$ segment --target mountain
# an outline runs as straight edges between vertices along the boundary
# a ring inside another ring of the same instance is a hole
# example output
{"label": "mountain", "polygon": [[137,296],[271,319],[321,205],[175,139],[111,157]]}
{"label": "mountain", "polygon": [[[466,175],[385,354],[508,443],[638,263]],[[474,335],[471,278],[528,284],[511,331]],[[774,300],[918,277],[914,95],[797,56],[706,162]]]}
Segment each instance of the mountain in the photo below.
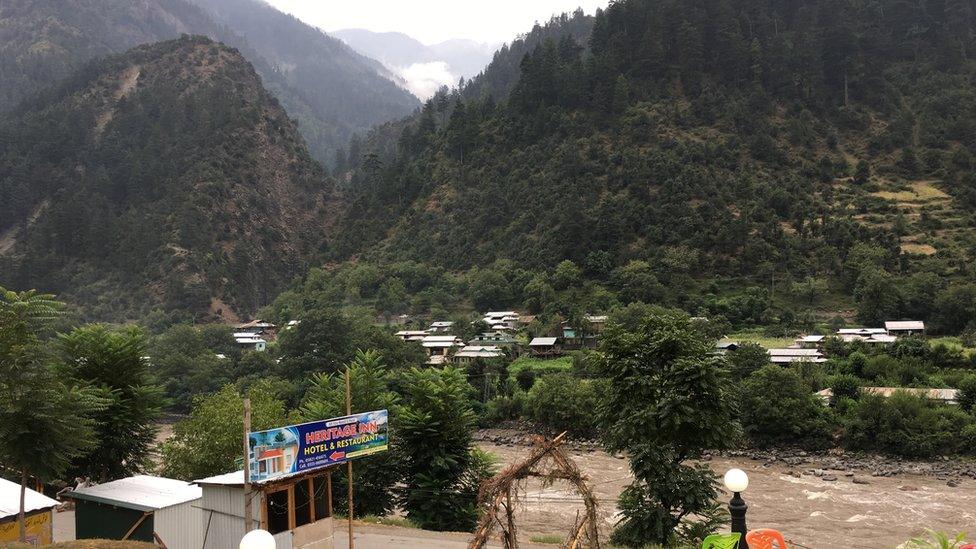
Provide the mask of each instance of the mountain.
{"label": "mountain", "polygon": [[[279,97],[289,113],[302,112],[304,104],[312,109],[314,117],[338,128],[334,135],[317,136],[308,140],[314,155],[320,158],[347,143],[352,134],[364,132],[374,125],[405,116],[420,106],[419,101],[396,82],[396,78],[381,63],[357,53],[340,40],[275,9],[261,0],[190,0],[212,14],[216,20],[236,32],[271,65],[286,87],[297,92],[299,101],[293,108],[287,95],[276,93],[276,83],[269,84],[269,89]],[[306,136],[312,131],[304,131],[302,120],[298,116],[300,128]]]}
{"label": "mountain", "polygon": [[331,33],[363,54],[380,61],[406,82],[407,87],[421,99],[426,100],[442,87],[456,85],[461,78],[469,79],[480,72],[490,61],[498,45],[480,43],[465,39],[455,39],[428,46],[405,34],[397,32],[375,32],[363,29],[344,29]]}
{"label": "mountain", "polygon": [[238,51],[202,37],[188,37],[138,47],[124,54],[89,63],[58,86],[24,101],[0,126],[0,258],[0,285],[16,288],[45,288],[81,305],[89,317],[115,320],[142,316],[155,309],[226,318],[252,312],[276,294],[288,280],[305,269],[328,230],[333,188],[317,163],[312,160],[296,128],[276,99],[263,88],[260,77]]}
{"label": "mountain", "polygon": [[390,81],[383,66],[352,51],[339,41],[256,0],[200,0],[200,6],[181,0],[60,0],[56,3],[42,0],[11,0],[0,3],[0,112],[7,111],[25,97],[64,78],[90,59],[128,50],[135,45],[175,38],[185,33],[204,35],[238,48],[257,70],[267,88],[280,100],[298,125],[315,158],[331,162],[334,150],[348,142],[350,136],[377,123],[407,115],[419,105],[416,98]]}
{"label": "mountain", "polygon": [[[508,280],[495,307],[528,305],[528,280],[536,292],[566,284],[557,267],[568,259],[589,281],[573,306],[604,309],[617,298],[659,301],[730,317],[761,317],[771,303],[750,296],[782,295],[776,306],[791,310],[800,306],[790,292],[804,281],[823,283],[831,316],[858,307],[863,322],[903,317],[926,318],[933,296],[945,283],[972,278],[976,134],[976,66],[970,58],[976,44],[976,12],[971,1],[906,3],[894,0],[870,3],[834,0],[771,3],[700,0],[623,0],[596,14],[585,48],[567,34],[544,39],[520,59],[510,94],[506,77],[434,99],[411,121],[397,125],[396,146],[366,154],[347,179],[351,195],[331,250],[335,258],[379,263],[410,261],[452,272],[479,272],[490,281]],[[506,76],[517,55],[496,56],[485,73]]]}

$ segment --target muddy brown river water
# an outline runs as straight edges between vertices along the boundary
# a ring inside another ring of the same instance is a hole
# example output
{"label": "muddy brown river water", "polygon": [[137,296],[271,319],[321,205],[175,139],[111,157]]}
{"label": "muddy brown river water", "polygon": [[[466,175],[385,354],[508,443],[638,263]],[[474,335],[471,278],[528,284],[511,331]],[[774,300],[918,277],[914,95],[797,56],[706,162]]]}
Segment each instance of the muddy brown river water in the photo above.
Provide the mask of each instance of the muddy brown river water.
{"label": "muddy brown river water", "polygon": [[[831,483],[813,475],[803,474],[797,477],[788,473],[797,470],[779,463],[764,468],[763,463],[746,458],[714,458],[709,464],[720,475],[732,467],[743,468],[749,475],[751,484],[743,496],[749,506],[747,518],[749,528],[769,527],[780,530],[787,539],[802,546],[819,549],[891,549],[928,528],[955,533],[968,530],[972,542],[976,539],[976,480],[963,480],[958,487],[951,487],[936,477],[905,474],[892,477],[871,477],[869,471],[856,473],[869,484],[856,484],[842,471],[829,472],[838,479]],[[517,524],[523,534],[563,534],[568,531],[580,507],[577,497],[561,484],[544,489],[537,481],[529,481]],[[601,505],[601,513],[607,533],[615,520],[615,501],[621,490],[631,479],[626,460],[611,456],[601,451],[569,451],[580,467],[590,478]],[[520,459],[526,454],[526,446],[478,442],[479,447],[493,454],[505,465]]]}

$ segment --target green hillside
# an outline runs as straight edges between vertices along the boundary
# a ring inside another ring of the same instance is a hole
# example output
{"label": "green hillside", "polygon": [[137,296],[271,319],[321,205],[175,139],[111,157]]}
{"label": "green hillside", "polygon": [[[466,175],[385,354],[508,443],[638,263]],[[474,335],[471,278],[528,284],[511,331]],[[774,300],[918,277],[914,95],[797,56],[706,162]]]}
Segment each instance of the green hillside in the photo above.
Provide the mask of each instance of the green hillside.
{"label": "green hillside", "polygon": [[972,2],[869,2],[826,0],[797,3],[628,0],[597,14],[587,49],[568,36],[544,41],[521,60],[519,79],[509,97],[463,93],[435,98],[399,134],[396,150],[366,150],[349,180],[353,195],[331,250],[335,258],[374,262],[411,261],[451,271],[486,272],[506,287],[496,307],[527,305],[535,299],[525,282],[535,279],[534,293],[559,291],[557,265],[568,259],[594,289],[572,306],[595,308],[636,298],[770,322],[786,310],[814,309],[824,316],[859,314],[864,323],[906,316],[928,318],[946,283],[972,277],[974,181],[971,171],[976,123],[972,60],[974,12]]}
{"label": "green hillside", "polygon": [[0,286],[50,289],[82,303],[89,316],[112,319],[143,316],[156,307],[192,315],[233,317],[235,313],[248,313],[273,298],[287,280],[304,270],[326,231],[331,188],[320,167],[311,159],[294,125],[240,53],[201,37],[189,37],[137,48],[127,53],[90,64],[56,88],[26,102],[0,126],[0,266]]}

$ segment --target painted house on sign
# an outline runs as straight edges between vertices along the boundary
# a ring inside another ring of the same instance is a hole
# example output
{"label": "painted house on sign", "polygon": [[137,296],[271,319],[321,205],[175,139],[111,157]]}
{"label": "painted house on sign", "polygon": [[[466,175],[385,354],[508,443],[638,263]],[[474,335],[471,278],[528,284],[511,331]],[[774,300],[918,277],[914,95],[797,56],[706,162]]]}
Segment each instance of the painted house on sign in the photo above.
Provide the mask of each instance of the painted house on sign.
{"label": "painted house on sign", "polygon": [[[58,505],[57,501],[41,493],[28,488],[24,495],[25,523],[26,536],[28,545],[47,545],[53,543],[53,520],[52,511],[54,507]],[[20,526],[18,519],[20,507],[21,486],[16,483],[0,478],[0,546],[4,546],[8,543],[18,542]]]}
{"label": "painted house on sign", "polygon": [[201,493],[200,487],[179,480],[145,475],[139,475],[71,491],[67,496],[75,501],[75,539],[104,539],[148,542],[169,548],[198,547],[202,535],[199,504]]}

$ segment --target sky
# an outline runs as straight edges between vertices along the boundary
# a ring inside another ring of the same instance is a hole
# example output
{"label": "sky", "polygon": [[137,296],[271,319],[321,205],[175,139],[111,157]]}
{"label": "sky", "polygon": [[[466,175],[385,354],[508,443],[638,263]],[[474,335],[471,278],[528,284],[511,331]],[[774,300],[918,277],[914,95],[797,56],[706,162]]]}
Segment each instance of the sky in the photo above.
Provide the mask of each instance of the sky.
{"label": "sky", "polygon": [[404,33],[428,45],[454,38],[465,38],[485,43],[510,42],[516,35],[530,31],[535,22],[543,23],[555,14],[574,11],[579,6],[590,15],[599,7],[606,7],[610,0],[346,0],[267,0],[271,5],[325,31],[332,31],[349,28],[362,28],[378,32],[395,31]]}

